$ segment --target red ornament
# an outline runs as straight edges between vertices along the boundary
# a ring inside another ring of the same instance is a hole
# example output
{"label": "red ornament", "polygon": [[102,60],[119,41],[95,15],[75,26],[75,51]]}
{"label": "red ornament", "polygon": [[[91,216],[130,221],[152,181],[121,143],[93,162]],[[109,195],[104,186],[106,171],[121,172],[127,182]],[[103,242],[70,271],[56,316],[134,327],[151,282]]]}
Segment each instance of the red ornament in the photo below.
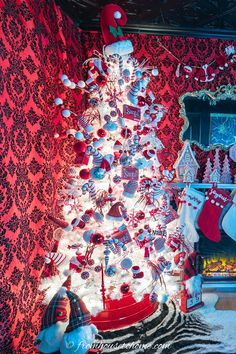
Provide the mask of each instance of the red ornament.
{"label": "red ornament", "polygon": [[147,105],[148,103],[149,107],[152,103],[152,99],[149,97],[148,96],[145,100]]}
{"label": "red ornament", "polygon": [[120,152],[115,152],[113,153],[114,157],[114,160],[118,160],[120,158],[121,154]]}
{"label": "red ornament", "polygon": [[85,215],[86,214],[91,218],[94,214],[94,210],[93,209],[89,209],[85,211]]}
{"label": "red ornament", "polygon": [[98,245],[102,243],[103,243],[104,239],[104,236],[102,234],[98,233],[94,233],[91,237],[91,242],[96,245]]}
{"label": "red ornament", "polygon": [[144,135],[147,135],[150,131],[151,130],[147,127],[144,127],[142,131],[143,136]]}
{"label": "red ornament", "polygon": [[150,116],[152,120],[156,119],[156,114],[155,113],[151,113]]}
{"label": "red ornament", "polygon": [[77,153],[81,153],[86,151],[87,145],[86,143],[82,141],[78,141],[78,142],[74,144],[74,151]]}
{"label": "red ornament", "polygon": [[97,130],[97,133],[98,137],[103,138],[105,137],[107,133],[106,132],[104,129],[101,128]]}
{"label": "red ornament", "polygon": [[142,211],[138,211],[136,214],[136,218],[139,220],[141,220],[145,218],[145,213]]}
{"label": "red ornament", "polygon": [[145,98],[142,96],[138,96],[138,106],[140,107],[144,107],[146,105]]}
{"label": "red ornament", "polygon": [[106,77],[101,75],[99,75],[98,77],[97,75],[96,82],[100,87],[102,87],[106,85]]}
{"label": "red ornament", "polygon": [[132,131],[128,128],[124,128],[120,131],[122,132],[120,133],[123,138],[127,139],[131,137],[132,135]]}
{"label": "red ornament", "polygon": [[129,284],[125,283],[121,285],[120,288],[121,293],[126,294],[129,292],[130,288]]}
{"label": "red ornament", "polygon": [[90,170],[88,169],[82,169],[79,173],[80,178],[84,180],[86,180],[90,178]]}
{"label": "red ornament", "polygon": [[91,266],[92,266],[96,263],[95,262],[93,259],[89,259],[88,261],[88,265]]}

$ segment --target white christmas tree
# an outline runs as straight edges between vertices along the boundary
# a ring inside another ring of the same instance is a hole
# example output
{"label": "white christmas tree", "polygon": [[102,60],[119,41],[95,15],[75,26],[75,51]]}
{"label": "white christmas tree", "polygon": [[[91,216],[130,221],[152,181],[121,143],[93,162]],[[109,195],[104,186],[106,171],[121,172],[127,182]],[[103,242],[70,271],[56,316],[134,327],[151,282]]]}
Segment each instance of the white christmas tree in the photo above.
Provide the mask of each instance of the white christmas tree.
{"label": "white christmas tree", "polygon": [[209,183],[210,181],[210,176],[212,172],[212,167],[210,158],[207,159],[206,167],[204,172],[203,181],[201,182],[205,183]]}
{"label": "white christmas tree", "polygon": [[232,179],[230,171],[230,166],[229,162],[228,157],[226,154],[223,162],[223,164],[221,178],[220,182],[222,183],[226,183],[227,184],[232,182]]}
{"label": "white christmas tree", "polygon": [[[42,289],[47,289],[46,300],[51,298],[71,271],[72,277],[72,291],[76,293],[84,300],[92,314],[97,315],[106,305],[106,299],[121,299],[124,294],[131,292],[136,301],[140,301],[145,294],[150,294],[150,301],[167,301],[168,297],[174,297],[178,291],[176,280],[172,275],[172,271],[178,268],[178,260],[183,258],[177,256],[184,244],[180,229],[167,239],[165,229],[167,224],[177,217],[176,212],[171,208],[169,195],[170,191],[169,183],[174,174],[165,171],[161,174],[159,170],[160,164],[156,153],[164,147],[157,135],[157,124],[164,115],[164,107],[157,103],[154,95],[147,87],[152,78],[158,75],[157,68],[147,67],[145,62],[139,63],[131,54],[132,42],[123,46],[123,38],[114,43],[116,48],[113,54],[110,48],[102,54],[87,60],[83,67],[87,69],[87,77],[76,84],[65,75],[60,78],[67,88],[80,89],[87,95],[88,107],[82,114],[77,113],[63,106],[63,100],[59,97],[55,99],[55,103],[62,108],[61,116],[76,118],[77,124],[74,128],[67,131],[67,135],[74,136],[75,161],[68,171],[68,179],[64,181],[64,188],[59,192],[62,217],[50,215],[50,219],[59,226],[54,235],[58,247],[45,256],[49,267],[53,265],[57,267],[59,274],[53,274],[43,280]],[[122,51],[117,52],[117,46],[121,44]]]}
{"label": "white christmas tree", "polygon": [[219,149],[217,149],[219,148],[215,149],[214,161],[212,171],[218,171],[219,174],[221,174],[221,166],[220,162]]}

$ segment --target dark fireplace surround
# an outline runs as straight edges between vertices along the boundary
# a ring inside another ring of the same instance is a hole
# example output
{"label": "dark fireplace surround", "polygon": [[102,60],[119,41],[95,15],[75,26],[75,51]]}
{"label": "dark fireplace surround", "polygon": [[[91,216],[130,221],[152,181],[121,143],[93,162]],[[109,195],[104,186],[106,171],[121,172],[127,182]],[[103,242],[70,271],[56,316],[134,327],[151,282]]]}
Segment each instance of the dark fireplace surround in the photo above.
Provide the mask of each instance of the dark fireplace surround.
{"label": "dark fireplace surround", "polygon": [[220,242],[213,242],[208,239],[198,230],[199,237],[199,241],[195,245],[195,250],[199,252],[202,257],[202,261],[199,265],[199,272],[202,273],[204,281],[227,281],[236,280],[236,242],[221,230],[221,238]]}

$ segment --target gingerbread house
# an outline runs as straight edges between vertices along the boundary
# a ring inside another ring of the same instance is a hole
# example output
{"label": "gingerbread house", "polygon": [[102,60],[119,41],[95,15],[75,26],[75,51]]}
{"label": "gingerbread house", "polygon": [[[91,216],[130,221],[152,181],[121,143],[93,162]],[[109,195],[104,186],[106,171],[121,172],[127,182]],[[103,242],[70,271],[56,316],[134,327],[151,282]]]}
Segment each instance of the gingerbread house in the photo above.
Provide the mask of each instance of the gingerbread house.
{"label": "gingerbread house", "polygon": [[197,172],[199,168],[199,165],[195,157],[189,141],[185,141],[182,150],[181,150],[177,160],[175,161],[174,166],[173,166],[176,172],[176,180],[181,182],[186,181],[186,171],[188,175],[191,170],[191,182],[197,181]]}

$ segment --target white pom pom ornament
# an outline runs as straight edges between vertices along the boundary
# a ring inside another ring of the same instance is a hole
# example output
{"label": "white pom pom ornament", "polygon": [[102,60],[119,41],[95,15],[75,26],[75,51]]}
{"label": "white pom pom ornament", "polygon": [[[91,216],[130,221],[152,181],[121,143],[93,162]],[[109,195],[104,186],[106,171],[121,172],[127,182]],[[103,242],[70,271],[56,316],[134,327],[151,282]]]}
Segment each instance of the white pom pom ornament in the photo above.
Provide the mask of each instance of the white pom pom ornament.
{"label": "white pom pom ornament", "polygon": [[159,73],[158,69],[157,68],[153,68],[155,69],[152,69],[152,74],[153,76],[157,76]]}
{"label": "white pom pom ornament", "polygon": [[58,105],[62,105],[63,104],[63,100],[60,98],[55,98],[54,101],[55,104]]}
{"label": "white pom pom ornament", "polygon": [[71,113],[70,110],[66,109],[61,112],[62,116],[68,118],[66,117],[70,117]]}
{"label": "white pom pom ornament", "polygon": [[80,80],[77,85],[81,88],[84,88],[86,85],[84,81]]}
{"label": "white pom pom ornament", "polygon": [[122,16],[120,12],[119,11],[115,11],[114,14],[114,18],[116,19],[120,19]]}

